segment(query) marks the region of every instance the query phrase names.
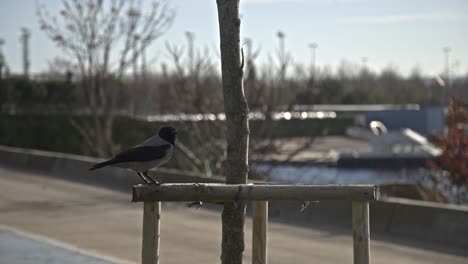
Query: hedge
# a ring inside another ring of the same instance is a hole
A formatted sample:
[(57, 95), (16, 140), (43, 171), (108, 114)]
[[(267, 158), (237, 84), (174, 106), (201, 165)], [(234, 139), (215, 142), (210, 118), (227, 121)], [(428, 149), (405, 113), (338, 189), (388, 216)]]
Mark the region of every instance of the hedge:
[[(80, 136), (71, 124), (72, 118), (84, 119), (91, 118), (88, 116), (75, 116), (55, 114), (44, 115), (22, 114), (18, 115), (4, 114), (0, 114), (0, 144), (9, 146), (44, 150), (77, 154), (85, 154), (87, 153), (83, 147)], [(190, 146), (190, 130), (191, 122), (150, 122), (124, 117), (117, 117), (114, 123), (114, 142), (124, 148), (126, 148), (140, 142), (156, 133), (162, 125), (172, 125), (179, 128), (179, 132), (178, 139)], [(344, 134), (345, 129), (353, 123), (352, 118), (339, 118), (335, 119), (282, 120), (274, 122), (271, 127), (272, 137), (284, 138), (313, 136), (322, 135), (325, 130), (328, 135)], [(263, 121), (251, 121), (251, 131), (253, 132), (261, 126)], [(221, 135), (221, 131), (214, 131), (217, 137)], [(202, 122), (222, 122), (220, 121), (199, 121)], [(222, 126), (217, 125), (212, 127), (218, 128)]]

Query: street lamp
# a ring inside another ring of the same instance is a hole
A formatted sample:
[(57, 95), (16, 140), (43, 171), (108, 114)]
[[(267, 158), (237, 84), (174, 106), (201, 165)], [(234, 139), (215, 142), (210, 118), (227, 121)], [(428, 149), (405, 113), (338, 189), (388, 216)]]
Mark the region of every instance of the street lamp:
[(313, 42), (309, 44), (309, 48), (311, 49), (311, 61), (312, 73), (313, 77), (315, 77), (316, 69), (316, 49), (318, 48), (318, 44), (314, 42)]
[(3, 67), (5, 63), (5, 61), (2, 48), (5, 42), (3, 39), (0, 39), (0, 80), (2, 79)]
[(285, 50), (284, 39), (285, 41), (285, 36), (284, 32), (280, 31), (278, 31), (277, 34), (277, 36), (279, 40), (279, 44), (280, 48), (279, 46), (280, 52), (282, 54), (284, 54)]
[(29, 29), (25, 27), (22, 27), (21, 30), (22, 33), (21, 34), (20, 40), (22, 44), (23, 54), (23, 73), (25, 77), (28, 77), (29, 75), (30, 62), (29, 55), (29, 41), (31, 34)]
[(284, 32), (280, 31), (278, 31), (277, 34), (277, 36), (279, 40), (279, 51), (280, 65), (281, 63), (280, 70), (281, 80), (283, 81), (285, 80), (287, 64), (288, 64), (288, 57), (285, 50), (285, 36)]
[(451, 48), (447, 46), (442, 48), (445, 55), (445, 86), (443, 86), (444, 90), (443, 91), (442, 106), (445, 107), (447, 103), (448, 97), (448, 93), (451, 86), (450, 75), (450, 56)]

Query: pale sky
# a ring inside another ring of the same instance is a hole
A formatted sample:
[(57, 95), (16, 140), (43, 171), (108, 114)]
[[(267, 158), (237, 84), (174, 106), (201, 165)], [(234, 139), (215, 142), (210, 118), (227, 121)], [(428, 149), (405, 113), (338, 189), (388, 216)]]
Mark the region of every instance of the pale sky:
[[(277, 46), (276, 34), (279, 29), (286, 34), (286, 47), (292, 54), (296, 62), (309, 63), (311, 56), (309, 43), (314, 42), (318, 44), (317, 53), (317, 66), (330, 65), (333, 69), (344, 60), (360, 64), (362, 57), (366, 57), (368, 67), (378, 70), (391, 65), (404, 74), (408, 73), (417, 65), (425, 75), (434, 75), (444, 70), (444, 54), (441, 49), (448, 45), (451, 49), (450, 57), (452, 64), (453, 74), (467, 74), (468, 68), (468, 0), (241, 0), (242, 28), (242, 36), (253, 39), (255, 46), (261, 46), (260, 60), (265, 61), (268, 54), (274, 53)], [(35, 12), (37, 2), (42, 3), (53, 10), (60, 10), (61, 0), (0, 0), (0, 37), (6, 41), (3, 51), (13, 72), (21, 71), (20, 27), (26, 26), (31, 29), (31, 72), (46, 71), (48, 61), (62, 54), (55, 46), (39, 29)], [(173, 0), (172, 2), (177, 11), (176, 21), (169, 31), (149, 49), (148, 56), (158, 58), (153, 67), (158, 67), (159, 63), (166, 58), (164, 46), (165, 42), (185, 44), (185, 30), (195, 33), (197, 43), (214, 49), (219, 42), (217, 19), (216, 0)]]

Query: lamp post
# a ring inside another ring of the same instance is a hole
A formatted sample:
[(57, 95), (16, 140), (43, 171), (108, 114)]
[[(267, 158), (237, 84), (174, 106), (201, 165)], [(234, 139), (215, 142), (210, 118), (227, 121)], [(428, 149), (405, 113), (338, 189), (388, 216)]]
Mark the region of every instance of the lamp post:
[(190, 68), (189, 70), (192, 75), (194, 70), (195, 72), (195, 54), (194, 47), (195, 39), (195, 35), (194, 33), (190, 31), (186, 31), (185, 34), (187, 41), (188, 48), (188, 52)]
[(21, 29), (22, 33), (20, 38), (21, 44), (22, 42), (23, 56), (23, 73), (25, 77), (28, 77), (29, 75), (30, 62), (29, 55), (29, 42), (30, 36), (31, 34), (29, 29), (24, 27), (22, 28)]
[(447, 104), (448, 98), (448, 94), (451, 87), (450, 74), (450, 56), (451, 48), (447, 46), (443, 48), (443, 51), (445, 55), (445, 84), (443, 92), (442, 100), (442, 104), (443, 108), (445, 108)]
[(5, 42), (3, 39), (0, 39), (0, 81), (3, 77), (3, 67), (5, 63), (5, 61), (2, 48)]
[(282, 84), (284, 84), (284, 82), (286, 74), (286, 69), (288, 61), (288, 58), (285, 49), (285, 39), (286, 35), (282, 31), (278, 31), (277, 34), (277, 35), (279, 42), (279, 54), (281, 62), (280, 61), (281, 66), (280, 67), (280, 76)]
[(311, 63), (312, 77), (315, 78), (316, 70), (316, 49), (318, 48), (318, 44), (314, 42), (313, 42), (309, 44), (309, 48), (311, 49)]

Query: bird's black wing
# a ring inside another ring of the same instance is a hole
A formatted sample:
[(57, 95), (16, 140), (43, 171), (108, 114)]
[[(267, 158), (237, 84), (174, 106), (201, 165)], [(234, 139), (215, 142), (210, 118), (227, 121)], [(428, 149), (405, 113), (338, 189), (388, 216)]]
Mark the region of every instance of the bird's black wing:
[(133, 162), (146, 162), (162, 158), (167, 155), (170, 149), (171, 145), (169, 144), (163, 144), (165, 145), (153, 146), (138, 146), (122, 152), (118, 154), (113, 158), (107, 161), (100, 163), (94, 165), (90, 170), (93, 170), (112, 165), (120, 163)]
[(112, 159), (115, 163), (132, 162), (145, 162), (160, 159), (167, 155), (171, 146), (169, 143), (164, 145), (156, 146), (138, 146), (122, 152), (118, 154)]

